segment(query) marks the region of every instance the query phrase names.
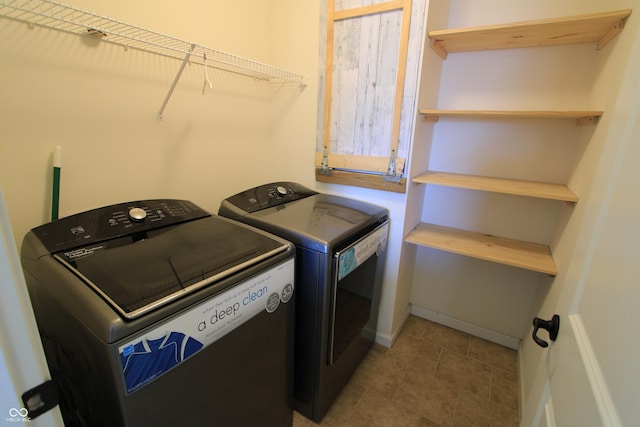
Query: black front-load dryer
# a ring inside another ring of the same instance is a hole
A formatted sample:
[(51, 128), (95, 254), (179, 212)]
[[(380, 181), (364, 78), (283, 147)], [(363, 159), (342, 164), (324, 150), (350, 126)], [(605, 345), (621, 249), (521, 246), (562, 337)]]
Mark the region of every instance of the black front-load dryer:
[(318, 193), (293, 182), (276, 182), (247, 190), (228, 198), (221, 203), (218, 214), (255, 226), (290, 241), (296, 245), (296, 305), (294, 399), (295, 410), (316, 421), (321, 421), (332, 403), (370, 348), (375, 338), (389, 224), (387, 210), (377, 206), (342, 197)]
[(292, 424), (292, 372), (294, 312), (294, 248), (291, 243), (260, 230), (210, 214), (190, 202), (178, 200), (147, 200), (117, 204), (66, 217), (33, 229), (25, 236), (21, 257), (26, 280), (50, 370), (61, 394), (61, 409), (66, 426), (265, 426), (281, 427)]

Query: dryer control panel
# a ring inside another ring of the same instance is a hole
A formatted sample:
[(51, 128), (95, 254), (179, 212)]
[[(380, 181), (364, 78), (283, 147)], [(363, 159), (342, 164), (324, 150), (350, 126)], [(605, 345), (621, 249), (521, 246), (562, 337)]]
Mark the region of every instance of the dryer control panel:
[(291, 182), (276, 182), (268, 184), (262, 185), (245, 191), (232, 196), (222, 202), (221, 209), (226, 209), (229, 213), (233, 212), (234, 216), (241, 216), (264, 209), (281, 205), (297, 200), (318, 194), (318, 193), (299, 184)]
[(185, 200), (159, 199), (153, 200), (134, 201), (112, 205), (69, 216), (37, 227), (33, 231), (50, 253), (53, 253), (128, 235), (135, 235), (163, 227), (210, 216), (210, 214), (191, 202)]

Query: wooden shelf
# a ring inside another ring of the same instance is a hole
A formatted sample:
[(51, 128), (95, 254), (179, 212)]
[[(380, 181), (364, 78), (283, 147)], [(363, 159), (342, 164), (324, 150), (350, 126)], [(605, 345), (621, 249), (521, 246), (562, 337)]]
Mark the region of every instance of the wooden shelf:
[(576, 120), (577, 125), (586, 125), (595, 124), (604, 113), (601, 111), (562, 111), (536, 110), (518, 111), (496, 110), (448, 110), (422, 109), (418, 112), (423, 115), (423, 120), (428, 121), (437, 122), (440, 117), (483, 118), (481, 119), (492, 118), (519, 119), (571, 119)]
[(557, 268), (551, 254), (549, 247), (545, 245), (505, 238), (448, 227), (425, 223), (421, 223), (405, 238), (405, 242), (494, 262), (548, 274), (553, 276), (557, 275)]
[[(594, 43), (597, 50), (603, 48), (620, 33), (632, 10), (620, 10), (611, 12), (486, 26), (432, 31), (428, 33), (432, 49), (445, 60), (449, 53), (584, 43)], [(425, 223), (421, 223), (405, 237), (405, 242), (552, 275), (557, 275), (557, 269), (548, 245), (522, 241), (454, 228)], [(438, 185), (561, 201), (575, 204), (579, 199), (566, 185), (432, 171), (428, 171), (412, 179), (414, 183)], [(425, 121), (437, 122), (441, 117), (453, 117), (477, 119), (564, 119), (575, 120), (577, 125), (594, 125), (604, 113), (600, 111), (530, 111), (486, 110), (450, 110), (424, 109), (419, 111)]]
[(499, 178), (471, 175), (449, 173), (441, 172), (428, 171), (413, 178), (413, 183), (431, 184), (476, 190), (531, 197), (563, 201), (571, 203), (576, 203), (578, 198), (566, 185)]
[(445, 60), (448, 53), (500, 49), (547, 46), (581, 43), (596, 43), (596, 49), (600, 49), (617, 36), (624, 26), (625, 21), (631, 13), (631, 9), (610, 12), (567, 17), (484, 26), (442, 30), (428, 32), (433, 50)]

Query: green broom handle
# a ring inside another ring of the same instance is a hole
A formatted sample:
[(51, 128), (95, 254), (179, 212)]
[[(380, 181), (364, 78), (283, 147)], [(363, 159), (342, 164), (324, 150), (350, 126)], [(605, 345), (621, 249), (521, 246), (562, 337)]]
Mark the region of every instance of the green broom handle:
[(54, 152), (53, 161), (53, 180), (52, 197), (52, 201), (51, 220), (53, 221), (58, 219), (59, 205), (60, 181), (61, 165), (61, 147), (57, 145)]

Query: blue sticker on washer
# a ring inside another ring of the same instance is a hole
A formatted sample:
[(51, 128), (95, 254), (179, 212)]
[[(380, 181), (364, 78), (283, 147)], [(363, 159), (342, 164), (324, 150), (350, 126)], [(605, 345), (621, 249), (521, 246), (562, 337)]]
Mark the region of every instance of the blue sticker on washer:
[(338, 275), (339, 279), (343, 278), (356, 268), (358, 265), (356, 259), (355, 250), (354, 246), (345, 252), (340, 255), (339, 270)]
[(127, 391), (131, 392), (149, 382), (180, 363), (203, 348), (203, 344), (193, 338), (179, 332), (169, 332), (164, 336), (156, 339), (144, 338), (134, 344), (126, 346), (121, 353), (121, 360)]
[(356, 269), (360, 265), (366, 261), (370, 257), (375, 254), (379, 255), (386, 248), (389, 224), (385, 223), (384, 225), (379, 227), (368, 235), (357, 242), (352, 246), (340, 253), (338, 261), (338, 280), (340, 280)]
[(218, 340), (258, 314), (266, 311), (271, 312), (277, 309), (281, 302), (285, 303), (293, 296), (294, 260), (291, 259), (275, 267), (251, 278), (207, 300), (175, 318), (159, 325), (149, 331), (120, 345), (118, 349), (127, 394), (132, 393), (185, 361), (194, 354)]

